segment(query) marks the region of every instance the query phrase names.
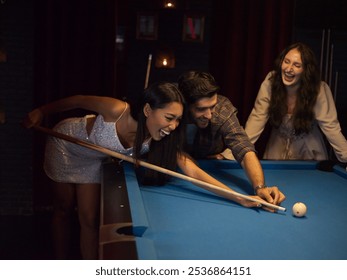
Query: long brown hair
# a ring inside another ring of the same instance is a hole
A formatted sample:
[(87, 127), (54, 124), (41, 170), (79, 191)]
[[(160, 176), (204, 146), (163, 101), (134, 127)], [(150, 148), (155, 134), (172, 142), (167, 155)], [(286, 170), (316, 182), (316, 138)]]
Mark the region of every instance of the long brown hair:
[(310, 131), (315, 117), (313, 109), (319, 92), (320, 82), (320, 72), (318, 66), (317, 61), (313, 52), (308, 46), (299, 42), (291, 45), (282, 51), (275, 61), (274, 70), (273, 74), (270, 79), (271, 81), (271, 99), (269, 109), (269, 118), (270, 124), (277, 128), (279, 127), (288, 109), (285, 101), (287, 97), (286, 88), (282, 80), (282, 68), (281, 70), (282, 63), (287, 53), (292, 49), (296, 49), (300, 52), (303, 65), (303, 73), (302, 73), (300, 86), (298, 90), (299, 94), (298, 94), (293, 115), (293, 125), (295, 130), (295, 134), (298, 135), (302, 133), (306, 133)]
[[(148, 130), (146, 126), (146, 117), (143, 111), (144, 106), (148, 103), (153, 110), (163, 108), (171, 102), (178, 102), (185, 108), (185, 102), (183, 97), (177, 86), (171, 83), (163, 82), (159, 82), (151, 85), (144, 91), (135, 103), (131, 105), (131, 116), (138, 122), (138, 126), (136, 136), (134, 148), (134, 155), (137, 160), (144, 157), (140, 154), (142, 145), (148, 135)], [(182, 148), (184, 141), (185, 125), (185, 115), (183, 115), (180, 125), (166, 137), (159, 141), (151, 141), (148, 154), (145, 155), (147, 161), (158, 166), (172, 170), (177, 169), (177, 156), (182, 152)], [(141, 175), (142, 183), (160, 185), (164, 184), (168, 179), (168, 175), (148, 169), (146, 169)]]

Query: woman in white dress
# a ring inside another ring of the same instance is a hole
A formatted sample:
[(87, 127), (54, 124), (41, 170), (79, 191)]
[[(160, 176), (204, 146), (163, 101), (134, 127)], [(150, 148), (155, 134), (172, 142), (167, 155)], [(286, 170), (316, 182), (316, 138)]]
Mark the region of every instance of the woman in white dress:
[(330, 88), (325, 82), (320, 80), (320, 72), (313, 51), (306, 45), (302, 43), (294, 43), (281, 52), (275, 62), (275, 69), (267, 75), (260, 88), (252, 111), (246, 123), (245, 130), (252, 143), (256, 142), (263, 131), (267, 122), (271, 125), (271, 133), (265, 149), (263, 159), (280, 160), (328, 160), (328, 155), (323, 134), (331, 145), (339, 162), (347, 163), (347, 141), (342, 133), (338, 119), (335, 105)]

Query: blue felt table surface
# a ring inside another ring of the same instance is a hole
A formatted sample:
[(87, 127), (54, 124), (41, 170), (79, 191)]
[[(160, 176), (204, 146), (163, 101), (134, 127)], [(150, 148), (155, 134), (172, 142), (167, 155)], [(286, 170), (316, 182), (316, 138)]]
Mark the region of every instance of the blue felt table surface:
[[(263, 210), (246, 208), (210, 193), (186, 181), (174, 178), (164, 187), (139, 186), (132, 166), (125, 163), (125, 170), (133, 220), (137, 241), (139, 258), (148, 259), (277, 259), (283, 260), (288, 259), (347, 259), (347, 217), (347, 177), (344, 170), (337, 170), (341, 174), (316, 170), (314, 162), (269, 162), (262, 162), (267, 185), (278, 185), (287, 198), (281, 205), (287, 209), (287, 212), (270, 213)], [(200, 166), (210, 174), (240, 193), (252, 194), (252, 189), (244, 172), (237, 163), (222, 161), (200, 161)], [(293, 217), (291, 208), (295, 202), (304, 202), (309, 210), (304, 218)]]

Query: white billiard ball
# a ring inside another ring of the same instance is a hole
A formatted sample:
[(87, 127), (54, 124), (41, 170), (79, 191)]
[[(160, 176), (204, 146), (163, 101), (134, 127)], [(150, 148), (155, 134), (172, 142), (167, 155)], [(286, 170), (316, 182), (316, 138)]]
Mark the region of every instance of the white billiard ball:
[(301, 202), (298, 202), (294, 204), (292, 208), (292, 212), (294, 216), (298, 217), (302, 217), (306, 215), (307, 209), (307, 208), (305, 204)]

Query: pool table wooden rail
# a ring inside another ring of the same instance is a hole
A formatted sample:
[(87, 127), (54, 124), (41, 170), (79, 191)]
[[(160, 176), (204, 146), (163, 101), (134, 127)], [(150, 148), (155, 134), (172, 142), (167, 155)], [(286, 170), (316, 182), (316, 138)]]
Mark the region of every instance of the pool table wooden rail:
[(101, 194), (100, 217), (99, 244), (99, 259), (137, 259), (136, 245), (132, 230), (132, 222), (128, 196), (123, 169), (116, 160), (103, 163)]

